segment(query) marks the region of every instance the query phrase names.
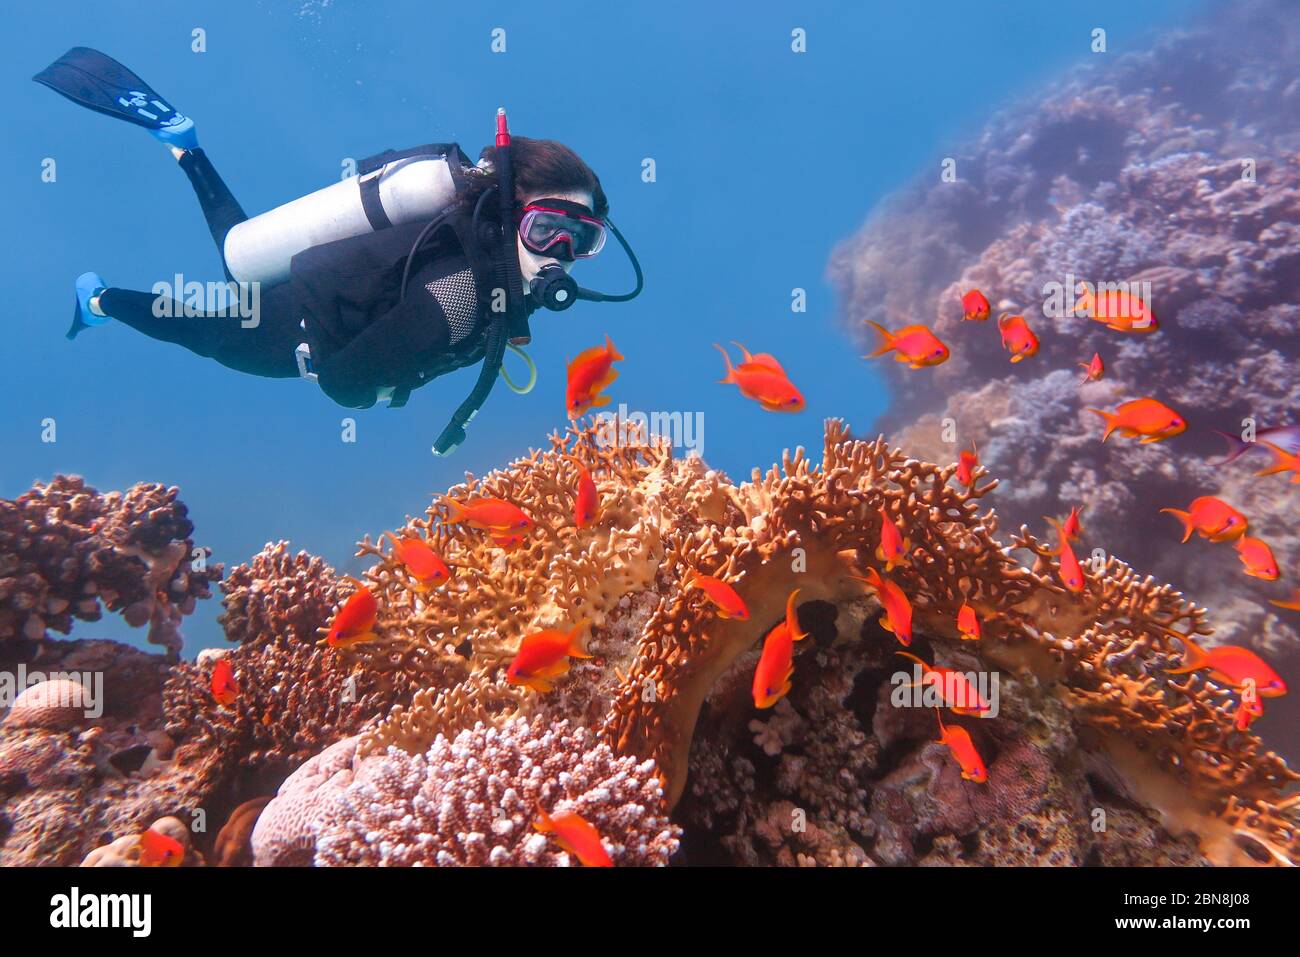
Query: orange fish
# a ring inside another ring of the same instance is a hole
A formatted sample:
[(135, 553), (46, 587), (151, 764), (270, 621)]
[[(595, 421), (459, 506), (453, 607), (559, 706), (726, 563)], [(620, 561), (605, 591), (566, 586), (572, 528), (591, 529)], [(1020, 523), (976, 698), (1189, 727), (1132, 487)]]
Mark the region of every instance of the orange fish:
[(423, 591), (443, 584), (452, 578), (451, 569), (423, 538), (412, 536), (399, 539), (392, 533), (385, 533), (392, 543), (394, 556), (417, 582), (417, 590)]
[(1080, 520), (1079, 507), (1074, 506), (1062, 527), (1067, 538), (1078, 541), (1084, 532)]
[(577, 858), (586, 867), (612, 867), (613, 863), (596, 828), (576, 813), (560, 813), (553, 816), (547, 814), (539, 803), (537, 809), (539, 815), (533, 826), (539, 832), (553, 835), (556, 842), (563, 849)]
[(518, 651), (507, 672), (508, 683), (519, 686), (526, 686), (543, 693), (553, 690), (555, 680), (568, 672), (570, 666), (569, 657), (588, 659), (592, 657), (583, 646), (582, 633), (588, 624), (588, 619), (582, 619), (568, 632), (555, 629), (547, 629), (528, 636), (522, 640)]
[(1300, 484), (1300, 454), (1294, 454), (1276, 444), (1260, 439), (1258, 443), (1267, 447), (1274, 454), (1274, 461), (1271, 466), (1256, 474), (1261, 477), (1287, 472), (1293, 473), (1290, 482)]
[(1001, 333), (1003, 347), (1011, 353), (1011, 363), (1017, 363), (1024, 359), (1036, 355), (1039, 349), (1039, 341), (1022, 315), (1003, 314), (998, 321), (998, 327)]
[(980, 465), (977, 447), (972, 441), (972, 451), (964, 450), (960, 452), (957, 465), (956, 476), (959, 483), (969, 488), (975, 484), (974, 469)]
[(1086, 383), (1090, 381), (1098, 381), (1102, 379), (1104, 374), (1104, 363), (1099, 353), (1095, 353), (1089, 363), (1079, 363), (1080, 368), (1084, 369), (1085, 374), (1080, 384)]
[(963, 321), (984, 321), (988, 319), (991, 313), (991, 306), (986, 297), (977, 289), (972, 289), (962, 297)]
[(957, 613), (956, 622), (961, 640), (979, 640), (982, 636), (982, 629), (980, 620), (973, 607), (965, 601)]
[(237, 699), (239, 689), (234, 677), (233, 669), (230, 662), (227, 658), (221, 658), (216, 661), (213, 667), (210, 688), (214, 700), (224, 706), (232, 706)]
[(892, 571), (896, 565), (907, 563), (910, 544), (908, 540), (904, 538), (898, 528), (890, 519), (882, 506), (877, 510), (882, 522), (880, 540), (875, 552), (877, 559), (885, 563), (885, 572)]
[(616, 380), (618, 373), (612, 366), (613, 362), (625, 358), (616, 349), (607, 334), (604, 345), (587, 349), (567, 365), (566, 408), (571, 419), (577, 419), (592, 407), (601, 407), (609, 403), (610, 399), (600, 393)]
[(495, 534), (512, 533), (526, 533), (534, 526), (534, 522), (522, 509), (510, 502), (496, 498), (479, 498), (468, 504), (444, 495), (443, 502), (449, 511), (446, 520), (449, 524), (465, 523), (475, 528), (489, 530)]
[(355, 589), (331, 621), (326, 640), (327, 645), (337, 648), (350, 646), (377, 638), (374, 631), (379, 606), (374, 596), (366, 586), (354, 578), (346, 578)]
[(977, 717), (990, 710), (990, 705), (962, 673), (947, 668), (929, 665), (918, 657), (907, 652), (898, 651), (894, 653), (903, 656), (914, 662), (922, 668), (921, 684), (932, 685), (939, 691), (945, 707), (949, 708), (957, 714)]
[(1137, 295), (1131, 295), (1126, 291), (1106, 290), (1099, 299), (1087, 286), (1075, 305), (1074, 311), (1104, 324), (1109, 328), (1122, 332), (1149, 333), (1158, 330), (1158, 324), (1152, 310)]
[(1198, 645), (1188, 636), (1176, 631), (1165, 629), (1168, 634), (1179, 639), (1187, 649), (1183, 663), (1178, 669), (1167, 669), (1168, 673), (1176, 675), (1207, 669), (1211, 676), (1222, 683), (1238, 689), (1249, 687), (1252, 682), (1255, 693), (1261, 697), (1279, 697), (1287, 693), (1286, 683), (1267, 663), (1254, 652), (1244, 647), (1221, 645), (1207, 650)]
[(948, 347), (924, 325), (918, 324), (905, 327), (896, 332), (891, 332), (875, 322), (867, 320), (881, 335), (881, 342), (876, 351), (862, 358), (876, 358), (891, 351), (895, 352), (895, 361), (908, 363), (914, 369), (939, 365), (946, 361), (950, 355)]
[(715, 347), (723, 354), (726, 365), (726, 374), (720, 384), (736, 384), (744, 397), (756, 400), (766, 411), (781, 412), (799, 412), (805, 407), (805, 400), (778, 362), (770, 354), (764, 353), (754, 356), (741, 346), (744, 361), (738, 366), (733, 366), (729, 355), (723, 347), (715, 343)]
[(1281, 600), (1270, 600), (1270, 604), (1287, 610), (1300, 611), (1300, 587), (1293, 591), (1292, 595), (1289, 599)]
[(718, 617), (725, 619), (748, 620), (749, 612), (745, 602), (729, 584), (713, 576), (690, 573), (683, 583), (683, 588), (688, 589), (699, 588), (718, 610)]
[(912, 605), (899, 586), (891, 580), (883, 577), (873, 568), (867, 568), (867, 577), (849, 576), (849, 577), (867, 584), (875, 591), (884, 609), (884, 613), (879, 621), (881, 627), (893, 633), (905, 647), (912, 643)]
[(574, 521), (577, 528), (586, 528), (595, 524), (599, 511), (599, 500), (598, 491), (589, 471), (582, 461), (575, 456), (568, 455), (564, 456), (576, 465), (579, 473), (575, 496)]
[(957, 724), (950, 727), (944, 725), (941, 715), (936, 708), (940, 731), (940, 743), (947, 745), (953, 757), (961, 768), (961, 778), (977, 783), (986, 783), (988, 779), (988, 772), (968, 732)]
[(490, 536), (492, 542), (508, 553), (514, 551), (521, 545), (526, 536), (516, 532), (511, 533), (495, 533)]
[(1121, 436), (1129, 438), (1143, 436), (1141, 444), (1157, 442), (1180, 434), (1186, 430), (1188, 424), (1178, 413), (1152, 398), (1140, 398), (1120, 405), (1113, 414), (1096, 409), (1086, 409), (1102, 417), (1107, 426), (1102, 438), (1103, 443), (1117, 430)]
[(1247, 575), (1267, 581), (1276, 581), (1279, 576), (1279, 570), (1270, 548), (1263, 540), (1249, 536), (1243, 536), (1237, 540), (1235, 547)]
[(1234, 715), (1234, 725), (1237, 730), (1244, 733), (1248, 730), (1252, 722), (1264, 715), (1264, 709), (1263, 702), (1257, 697), (1250, 701), (1243, 697)]
[(1248, 527), (1247, 517), (1221, 500), (1212, 496), (1202, 496), (1194, 500), (1187, 511), (1169, 508), (1161, 509), (1161, 513), (1172, 514), (1183, 523), (1185, 530), (1182, 542), (1187, 542), (1195, 531), (1211, 542), (1232, 541), (1244, 535)]
[(752, 689), (755, 706), (761, 709), (771, 708), (790, 690), (793, 671), (793, 642), (807, 637), (807, 633), (800, 630), (796, 607), (796, 597), (801, 589), (796, 589), (788, 596), (785, 619), (770, 631), (764, 641), (761, 657), (755, 672)]
[(1052, 554), (1058, 555), (1058, 577), (1066, 589), (1074, 593), (1080, 593), (1085, 588), (1085, 581), (1081, 567), (1073, 551), (1064, 525), (1054, 520), (1048, 519), (1058, 530), (1058, 547)]
[(175, 839), (151, 828), (143, 832), (140, 837), (140, 850), (139, 865), (147, 867), (175, 867), (181, 865), (185, 854), (183, 845)]

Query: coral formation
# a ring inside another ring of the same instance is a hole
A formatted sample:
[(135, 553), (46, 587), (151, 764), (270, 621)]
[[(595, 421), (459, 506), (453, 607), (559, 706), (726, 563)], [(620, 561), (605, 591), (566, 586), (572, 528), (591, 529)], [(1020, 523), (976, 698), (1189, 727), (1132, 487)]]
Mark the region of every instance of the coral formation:
[(105, 608), (119, 613), (134, 627), (150, 624), (149, 640), (174, 653), (180, 650), (179, 619), (194, 610), (196, 600), (208, 597), (210, 583), (221, 579), (221, 566), (206, 564), (207, 550), (195, 546), (186, 507), (178, 500), (178, 489), (141, 483), (122, 493), (101, 494), (79, 478), (58, 475), (47, 485), (37, 484), (13, 501), (0, 499), (0, 640), (41, 640), (51, 631), (68, 634), (74, 619), (97, 621)]
[[(1095, 58), (1041, 98), (1000, 112), (973, 141), (945, 151), (957, 161), (958, 181), (940, 184), (927, 176), (888, 200), (834, 255), (829, 271), (841, 294), (845, 319), (863, 343), (874, 336), (865, 319), (895, 327), (922, 321), (953, 346), (951, 361), (924, 374), (887, 369), (893, 403), (881, 426), (915, 455), (946, 462), (975, 440), (985, 463), (1007, 478), (990, 501), (1009, 528), (1082, 506), (1090, 532), (1107, 551), (1178, 586), (1219, 612), (1218, 639), (1300, 659), (1298, 621), (1267, 604), (1278, 588), (1240, 574), (1234, 554), (1178, 547), (1174, 529), (1155, 510), (1217, 494), (1246, 512), (1285, 569), (1300, 566), (1300, 543), (1285, 482), (1252, 478), (1269, 458), (1261, 449), (1221, 468), (1224, 444), (1211, 430), (1239, 434), (1248, 418), (1260, 429), (1293, 422), (1300, 398), (1295, 352), (1300, 286), (1300, 126), (1300, 91), (1287, 67), (1300, 53), (1297, 19), (1282, 2), (1223, 5), (1205, 26), (1166, 36), (1149, 50)], [(1055, 308), (1052, 284), (1065, 285), (1071, 277), (1090, 282), (1148, 283), (1159, 332), (1131, 337)], [(1187, 417), (1190, 431), (1175, 441), (1139, 449), (1098, 441), (1098, 423), (1083, 407), (1107, 408), (1145, 394), (1158, 397)], [(993, 329), (962, 321), (961, 295), (974, 287), (988, 294), (996, 311), (1024, 312), (1043, 344), (1037, 357), (1011, 367)], [(1081, 387), (1077, 366), (1098, 352), (1105, 358), (1106, 377)]]

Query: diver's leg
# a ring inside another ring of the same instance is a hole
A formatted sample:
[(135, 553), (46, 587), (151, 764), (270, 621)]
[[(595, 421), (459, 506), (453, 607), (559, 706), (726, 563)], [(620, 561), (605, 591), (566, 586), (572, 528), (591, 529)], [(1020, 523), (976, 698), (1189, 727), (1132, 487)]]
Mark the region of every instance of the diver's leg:
[[(185, 149), (173, 148), (173, 153), (192, 184), (225, 269), (224, 242), (229, 229), (248, 218), (244, 211), (218, 173), (202, 148)], [(226, 269), (227, 278), (231, 278), (228, 269)]]
[(183, 303), (159, 297), (152, 293), (107, 287), (89, 301), (92, 308), (108, 317), (122, 322), (152, 338), (177, 344), (238, 371), (265, 377), (291, 377), (300, 375), (294, 350), (303, 339), (303, 333), (288, 304), (287, 296), (262, 297), (254, 325), (239, 316), (185, 316)]

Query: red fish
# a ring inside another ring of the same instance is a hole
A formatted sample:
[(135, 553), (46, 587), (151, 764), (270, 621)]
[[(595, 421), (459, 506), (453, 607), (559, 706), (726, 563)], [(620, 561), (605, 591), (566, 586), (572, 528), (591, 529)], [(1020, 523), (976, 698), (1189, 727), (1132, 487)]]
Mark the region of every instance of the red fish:
[(465, 523), (475, 528), (489, 530), (495, 534), (514, 533), (526, 533), (534, 526), (534, 522), (522, 509), (510, 502), (496, 498), (481, 498), (467, 503), (445, 496), (442, 503), (447, 506), (448, 514), (446, 520), (449, 524)]
[(977, 717), (990, 710), (990, 705), (962, 673), (947, 668), (929, 665), (918, 657), (907, 652), (898, 651), (894, 653), (903, 656), (919, 665), (922, 670), (921, 684), (932, 685), (939, 691), (944, 705), (957, 714)]
[(538, 692), (548, 692), (554, 689), (554, 680), (566, 674), (570, 668), (569, 657), (586, 658), (593, 657), (583, 648), (582, 633), (588, 624), (588, 619), (582, 619), (568, 632), (555, 629), (547, 629), (528, 636), (522, 640), (517, 653), (508, 669), (507, 682), (513, 685), (529, 687)]
[(423, 538), (412, 536), (399, 539), (392, 533), (385, 533), (392, 543), (394, 556), (417, 582), (417, 590), (423, 591), (443, 584), (452, 578), (451, 569)]
[(147, 867), (173, 867), (180, 866), (184, 857), (184, 847), (178, 840), (151, 828), (143, 832), (140, 837), (140, 850), (139, 865)]
[(807, 633), (800, 630), (796, 607), (796, 599), (800, 590), (796, 589), (788, 596), (785, 620), (773, 627), (765, 639), (759, 663), (755, 671), (752, 690), (755, 707), (762, 709), (773, 707), (790, 689), (793, 670), (793, 642), (807, 637)]
[(1074, 506), (1066, 520), (1061, 527), (1067, 538), (1077, 541), (1085, 533), (1080, 521), (1079, 507)]
[(1258, 477), (1263, 477), (1286, 472), (1292, 472), (1291, 482), (1300, 484), (1300, 454), (1293, 453), (1271, 442), (1259, 440), (1259, 444), (1264, 445), (1274, 454), (1274, 461), (1271, 466), (1257, 473)]
[(598, 491), (589, 471), (582, 461), (573, 455), (564, 456), (576, 465), (579, 475), (575, 494), (574, 521), (577, 528), (588, 528), (596, 523), (599, 512), (599, 500)]
[(1128, 438), (1143, 436), (1140, 445), (1157, 442), (1180, 434), (1186, 430), (1188, 424), (1178, 413), (1152, 398), (1142, 398), (1119, 405), (1114, 413), (1090, 408), (1086, 410), (1102, 417), (1107, 426), (1102, 438), (1103, 443), (1117, 430), (1121, 436)]
[(1011, 353), (1011, 363), (1017, 363), (1026, 358), (1036, 355), (1039, 349), (1039, 341), (1023, 316), (1003, 314), (998, 321), (1003, 347)]
[(1221, 500), (1212, 496), (1202, 496), (1194, 500), (1187, 511), (1170, 508), (1160, 509), (1161, 513), (1172, 514), (1183, 523), (1185, 531), (1182, 542), (1188, 541), (1194, 532), (1213, 542), (1233, 541), (1246, 533), (1248, 526), (1247, 517)]
[(990, 303), (980, 290), (972, 289), (962, 297), (963, 321), (984, 321), (988, 319), (991, 313)]
[(586, 867), (612, 867), (613, 863), (596, 828), (576, 813), (559, 813), (551, 816), (538, 804), (538, 817), (533, 826), (540, 833), (551, 834), (563, 849), (577, 858)]
[(977, 447), (972, 441), (972, 450), (968, 451), (964, 450), (960, 452), (957, 465), (956, 476), (959, 483), (968, 488), (972, 487), (975, 482), (974, 470), (980, 465)]
[(1075, 305), (1074, 310), (1117, 331), (1139, 333), (1151, 333), (1159, 328), (1153, 312), (1138, 296), (1119, 290), (1104, 290), (1098, 298), (1090, 287), (1086, 287)]
[(1105, 371), (1103, 361), (1099, 353), (1095, 353), (1089, 363), (1079, 363), (1080, 368), (1084, 369), (1085, 374), (1080, 384), (1084, 384), (1090, 381), (1098, 381), (1102, 379)]
[(895, 352), (895, 361), (908, 363), (914, 369), (939, 365), (946, 361), (950, 355), (948, 347), (924, 325), (917, 324), (905, 327), (893, 333), (873, 321), (867, 320), (881, 335), (881, 342), (876, 351), (863, 358), (876, 358), (891, 351)]
[(892, 571), (898, 564), (904, 564), (908, 561), (909, 541), (903, 537), (898, 528), (889, 517), (885, 509), (882, 507), (877, 510), (881, 520), (880, 542), (875, 551), (876, 557), (884, 563), (886, 573)]
[(885, 611), (879, 621), (880, 626), (893, 633), (904, 646), (910, 646), (912, 639), (912, 605), (899, 586), (891, 580), (883, 577), (873, 568), (867, 568), (867, 577), (849, 576), (870, 586), (876, 593)]
[(328, 646), (338, 648), (347, 647), (377, 638), (374, 630), (378, 609), (377, 601), (369, 589), (354, 578), (346, 578), (355, 589), (331, 621), (326, 640)]
[(1248, 730), (1252, 722), (1264, 715), (1264, 707), (1262, 701), (1256, 697), (1249, 702), (1243, 696), (1234, 715), (1234, 725), (1237, 730), (1244, 733)]
[(1267, 581), (1276, 581), (1279, 576), (1279, 569), (1269, 546), (1260, 539), (1248, 536), (1243, 536), (1237, 540), (1235, 547), (1247, 575)]
[(960, 767), (962, 778), (977, 783), (986, 783), (988, 779), (988, 772), (968, 732), (959, 725), (945, 726), (940, 713), (936, 709), (941, 735), (939, 741), (947, 746)]
[(690, 573), (683, 583), (685, 589), (699, 588), (717, 609), (718, 616), (723, 619), (748, 620), (749, 612), (745, 602), (731, 586), (722, 580), (712, 576)]
[(500, 547), (508, 553), (517, 549), (525, 540), (525, 536), (516, 532), (510, 532), (506, 533), (494, 533), (490, 537), (494, 544)]
[(769, 354), (763, 353), (753, 357), (741, 346), (745, 360), (738, 366), (733, 366), (729, 355), (723, 347), (715, 343), (715, 347), (723, 354), (726, 365), (726, 374), (720, 384), (736, 384), (744, 397), (757, 401), (766, 411), (781, 412), (799, 412), (805, 407), (805, 400), (778, 362)]
[(1279, 697), (1287, 693), (1287, 685), (1279, 675), (1261, 658), (1254, 652), (1244, 647), (1222, 645), (1206, 650), (1194, 642), (1190, 637), (1176, 631), (1166, 629), (1167, 633), (1181, 641), (1187, 650), (1182, 665), (1176, 669), (1167, 669), (1169, 674), (1177, 675), (1207, 669), (1212, 677), (1222, 683), (1238, 689), (1253, 687), (1255, 693), (1261, 697)]
[(968, 603), (964, 602), (958, 612), (956, 622), (960, 637), (964, 640), (979, 640), (982, 636), (982, 629), (980, 620), (974, 608)]
[(601, 407), (609, 403), (610, 398), (600, 393), (617, 379), (618, 373), (611, 364), (624, 358), (616, 349), (607, 334), (604, 345), (587, 349), (567, 365), (566, 408), (571, 419), (578, 419), (591, 407)]
[(1058, 555), (1058, 578), (1066, 589), (1076, 594), (1083, 591), (1085, 582), (1081, 567), (1073, 551), (1064, 525), (1054, 520), (1048, 519), (1058, 530), (1058, 547), (1052, 554)]
[(216, 661), (213, 667), (210, 688), (214, 700), (224, 706), (232, 706), (237, 699), (239, 689), (234, 677), (232, 665), (227, 658), (221, 658)]
[(1281, 600), (1270, 600), (1270, 604), (1287, 610), (1300, 611), (1300, 587), (1293, 591), (1292, 595), (1289, 599)]

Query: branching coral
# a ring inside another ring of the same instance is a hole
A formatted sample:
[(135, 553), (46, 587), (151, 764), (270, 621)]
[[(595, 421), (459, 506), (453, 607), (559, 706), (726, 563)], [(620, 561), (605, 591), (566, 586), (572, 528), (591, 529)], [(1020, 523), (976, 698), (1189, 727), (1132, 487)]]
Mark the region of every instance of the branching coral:
[(103, 607), (122, 614), (134, 628), (150, 623), (149, 640), (174, 652), (180, 650), (179, 618), (193, 611), (197, 599), (209, 597), (211, 583), (221, 578), (221, 566), (206, 564), (206, 550), (195, 547), (186, 508), (177, 498), (178, 490), (155, 484), (137, 484), (124, 493), (99, 493), (79, 478), (58, 475), (48, 484), (38, 484), (15, 500), (0, 500), (0, 641), (23, 638), (34, 641), (46, 637), (47, 630), (68, 634), (74, 619), (98, 621)]

